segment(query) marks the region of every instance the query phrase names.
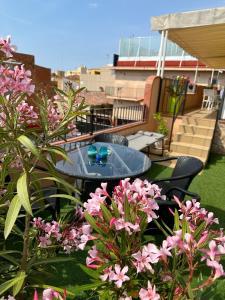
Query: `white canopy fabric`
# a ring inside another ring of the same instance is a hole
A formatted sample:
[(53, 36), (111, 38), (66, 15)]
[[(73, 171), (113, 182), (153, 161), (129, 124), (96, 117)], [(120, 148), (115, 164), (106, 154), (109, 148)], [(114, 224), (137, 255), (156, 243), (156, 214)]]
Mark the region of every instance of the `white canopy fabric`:
[(173, 14), (164, 15), (151, 18), (151, 28), (155, 31), (168, 31), (168, 39), (169, 39), (177, 44), (187, 52), (198, 59), (209, 67), (216, 69), (225, 69), (225, 6), (220, 8), (216, 8)]

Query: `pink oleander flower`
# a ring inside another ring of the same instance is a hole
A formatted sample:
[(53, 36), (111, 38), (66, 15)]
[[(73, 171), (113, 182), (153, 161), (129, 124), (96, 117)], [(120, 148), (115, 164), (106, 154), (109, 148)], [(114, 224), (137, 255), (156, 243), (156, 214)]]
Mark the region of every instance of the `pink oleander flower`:
[(127, 231), (130, 236), (133, 232), (137, 232), (140, 231), (140, 227), (139, 224), (135, 223), (137, 224), (133, 224), (130, 222), (126, 222), (123, 218), (119, 218), (119, 219), (114, 218), (112, 221), (111, 219), (110, 226), (114, 225), (116, 230), (120, 230), (125, 229), (125, 231)]
[(225, 276), (225, 275), (222, 264), (220, 264), (216, 261), (212, 260), (214, 261), (212, 261), (208, 259), (206, 264), (211, 268), (212, 268), (212, 269), (214, 273), (213, 277), (213, 281), (214, 281), (218, 278), (222, 276)]
[(37, 124), (37, 121), (39, 118), (38, 114), (34, 111), (34, 107), (30, 105), (23, 100), (16, 108), (19, 114), (18, 122), (24, 124), (22, 123), (33, 124)]
[(159, 300), (160, 298), (160, 296), (157, 292), (156, 294), (156, 289), (154, 285), (153, 288), (150, 282), (151, 281), (148, 281), (148, 288), (146, 289), (141, 288), (140, 293), (139, 291), (139, 296), (141, 300)]
[(119, 300), (132, 300), (132, 297), (127, 296), (126, 292), (125, 294), (122, 294), (124, 295), (120, 297)]
[(53, 300), (54, 298), (58, 299), (63, 300), (63, 299), (59, 293), (50, 288), (46, 289), (43, 292), (43, 296), (42, 300)]
[(116, 264), (114, 267), (115, 272), (114, 270), (112, 277), (112, 280), (115, 281), (115, 285), (119, 288), (121, 288), (123, 283), (126, 281), (130, 280), (130, 278), (126, 275), (125, 275), (128, 271), (128, 266), (125, 266), (122, 270), (120, 266), (121, 265)]
[(106, 196), (102, 196), (95, 193), (90, 193), (91, 198), (86, 202), (84, 203), (84, 207), (89, 214), (93, 216), (96, 216), (101, 215), (101, 209), (100, 205), (103, 204), (106, 198)]
[(209, 243), (209, 250), (205, 249), (200, 250), (204, 253), (205, 253), (205, 256), (202, 257), (202, 260), (208, 259), (208, 258), (213, 261), (214, 259), (215, 261), (216, 256), (220, 255), (219, 251), (218, 250), (216, 242), (213, 240), (212, 239)]
[(97, 250), (96, 246), (95, 245), (88, 251), (88, 255), (89, 255), (86, 259), (86, 263), (87, 267), (94, 269), (98, 269), (102, 264), (106, 262), (106, 260), (104, 260), (101, 256), (101, 252)]
[(109, 280), (107, 281), (112, 281), (114, 276), (114, 272), (112, 270), (112, 266), (109, 267), (103, 270), (103, 275), (100, 275), (100, 279), (103, 281)]
[(11, 96), (14, 100), (20, 93), (25, 93), (29, 95), (29, 96), (33, 94), (35, 87), (31, 82), (32, 81), (30, 77), (31, 76), (31, 72), (29, 70), (25, 70), (23, 65), (21, 66), (16, 66), (12, 69), (6, 66), (6, 67), (2, 65), (0, 67), (0, 93), (2, 96), (6, 96), (9, 100)]
[(137, 251), (139, 252), (132, 254), (132, 256), (135, 260), (133, 262), (137, 270), (137, 274), (138, 273), (149, 270), (152, 273), (154, 273), (154, 271), (150, 263), (151, 261), (151, 260), (147, 253), (142, 253), (141, 251)]
[(4, 54), (5, 52), (6, 57), (8, 57), (8, 58), (13, 56), (12, 53), (16, 51), (16, 47), (15, 46), (10, 44), (11, 42), (11, 36), (8, 35), (4, 40), (4, 38), (0, 38), (0, 49)]
[(44, 236), (40, 236), (39, 238), (40, 244), (39, 242), (39, 247), (44, 248), (46, 248), (52, 244), (52, 243), (48, 235)]

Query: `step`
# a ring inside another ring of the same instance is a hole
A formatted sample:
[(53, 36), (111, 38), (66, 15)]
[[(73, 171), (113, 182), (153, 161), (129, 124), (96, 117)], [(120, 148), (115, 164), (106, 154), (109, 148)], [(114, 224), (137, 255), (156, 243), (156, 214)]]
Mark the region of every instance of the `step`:
[(200, 126), (204, 126), (214, 128), (215, 126), (216, 120), (214, 119), (201, 118), (187, 117), (183, 117), (182, 120), (184, 124)]
[[(176, 156), (174, 157), (180, 156), (184, 156), (185, 154), (177, 152), (171, 151), (171, 153), (170, 151), (168, 155), (169, 157)], [(193, 155), (188, 155), (191, 156), (195, 157), (201, 160), (204, 164), (205, 165), (206, 165), (207, 159), (204, 157)]]
[(214, 132), (214, 126), (213, 128), (211, 127), (195, 125), (180, 124), (179, 127), (179, 132), (184, 133), (194, 134), (208, 136), (212, 137)]
[(182, 153), (188, 155), (201, 157), (206, 158), (208, 157), (209, 149), (209, 147), (202, 146), (186, 143), (176, 142), (172, 142), (170, 146), (170, 150), (175, 152)]
[(212, 137), (208, 136), (194, 134), (188, 133), (184, 133), (178, 132), (174, 138), (173, 141), (176, 142), (188, 143), (196, 145), (210, 147), (212, 139)]

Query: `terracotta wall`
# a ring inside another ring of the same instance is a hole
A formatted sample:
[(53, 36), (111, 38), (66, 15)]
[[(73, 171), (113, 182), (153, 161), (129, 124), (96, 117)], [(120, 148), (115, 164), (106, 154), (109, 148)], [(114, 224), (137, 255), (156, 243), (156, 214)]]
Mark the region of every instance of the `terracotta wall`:
[(51, 94), (52, 87), (51, 76), (51, 69), (49, 68), (44, 67), (36, 65), (35, 64), (35, 59), (34, 55), (26, 54), (17, 52), (13, 54), (13, 59), (20, 63), (24, 65), (26, 69), (31, 71), (31, 75), (33, 83), (35, 84), (36, 90), (37, 91), (41, 89), (43, 89), (49, 94)]

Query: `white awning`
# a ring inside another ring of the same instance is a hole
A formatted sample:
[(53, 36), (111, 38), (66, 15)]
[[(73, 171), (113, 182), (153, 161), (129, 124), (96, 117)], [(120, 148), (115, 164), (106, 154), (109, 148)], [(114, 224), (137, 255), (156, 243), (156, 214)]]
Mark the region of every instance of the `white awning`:
[(168, 30), (168, 38), (180, 46), (187, 52), (201, 61), (211, 68), (220, 69), (225, 69), (225, 7), (215, 8), (174, 14), (170, 14), (151, 18), (151, 28), (155, 31), (163, 31)]

